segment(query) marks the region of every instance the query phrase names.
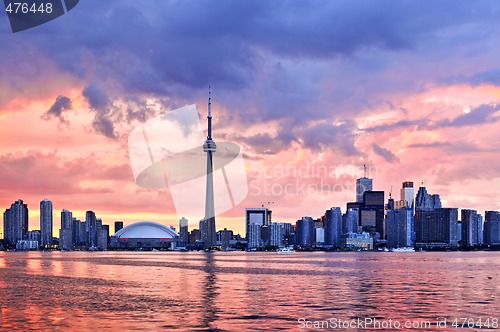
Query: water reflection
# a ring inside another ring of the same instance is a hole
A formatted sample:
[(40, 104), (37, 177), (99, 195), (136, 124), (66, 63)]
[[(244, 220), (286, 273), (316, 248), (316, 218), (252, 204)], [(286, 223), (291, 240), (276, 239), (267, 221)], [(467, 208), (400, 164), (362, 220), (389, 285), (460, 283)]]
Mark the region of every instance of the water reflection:
[(217, 282), (216, 272), (215, 265), (215, 254), (211, 252), (205, 252), (205, 261), (204, 272), (206, 273), (205, 280), (203, 284), (203, 299), (205, 310), (203, 317), (203, 327), (207, 329), (213, 329), (213, 322), (217, 320), (217, 297), (219, 293), (217, 292), (218, 288), (216, 284)]
[(20, 253), (0, 253), (0, 290), (2, 297), (1, 329), (90, 330), (241, 330), (296, 329), (298, 317), (319, 320), (333, 318), (346, 319), (360, 317), (400, 320), (410, 319), (433, 320), (439, 318), (498, 316), (500, 289), (500, 253), (416, 253), (412, 255), (396, 255), (380, 253), (299, 253), (285, 257), (271, 253), (130, 253), (123, 252), (91, 253), (80, 252), (48, 253), (35, 252)]

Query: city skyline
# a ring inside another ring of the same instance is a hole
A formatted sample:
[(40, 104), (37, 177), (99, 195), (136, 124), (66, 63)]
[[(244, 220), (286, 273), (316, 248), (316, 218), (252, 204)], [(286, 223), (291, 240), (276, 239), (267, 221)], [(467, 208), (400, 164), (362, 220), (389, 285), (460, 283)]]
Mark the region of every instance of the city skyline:
[[(363, 177), (363, 163), (369, 168), (374, 190), (389, 192), (403, 181), (424, 182), (427, 188), (441, 195), (443, 206), (482, 211), (499, 211), (500, 170), (495, 168), (500, 141), (496, 130), (500, 119), (500, 73), (497, 67), (498, 4), (480, 1), (465, 5), (443, 1), (434, 4), (379, 2), (361, 2), (354, 6), (348, 2), (263, 3), (257, 2), (171, 2), (153, 3), (84, 1), (61, 18), (35, 28), (12, 35), (5, 13), (0, 12), (0, 34), (5, 43), (0, 52), (0, 65), (4, 69), (0, 78), (0, 207), (5, 208), (19, 198), (31, 207), (29, 229), (39, 229), (39, 210), (34, 208), (45, 197), (54, 202), (54, 211), (68, 209), (83, 220), (87, 210), (94, 210), (106, 223), (148, 220), (176, 226), (178, 217), (169, 191), (139, 189), (133, 178), (126, 141), (129, 131), (162, 112), (191, 104), (199, 105), (200, 114), (205, 114), (207, 85), (211, 84), (215, 109), (213, 122), (217, 130), (217, 140), (238, 143), (244, 152), (249, 190), (246, 200), (216, 218), (218, 229), (228, 228), (244, 234), (245, 207), (258, 207), (272, 201), (275, 220), (294, 221), (305, 215), (320, 216), (327, 208), (354, 201), (356, 179)], [(203, 216), (186, 216), (192, 229)], [(55, 211), (53, 235), (57, 233), (59, 218)], [(313, 176), (323, 169), (328, 170), (327, 176)]]
[[(385, 200), (385, 192), (371, 189), (362, 192), (372, 195), (371, 201), (377, 201), (378, 206), (381, 201), (385, 211), (394, 209), (396, 210), (408, 206), (415, 214), (415, 204), (429, 208), (440, 207), (448, 209), (456, 209), (460, 211), (475, 211), (484, 218), (488, 212), (496, 213), (499, 211), (492, 209), (480, 210), (476, 208), (469, 208), (445, 206), (441, 202), (442, 198), (440, 194), (428, 194), (427, 189), (422, 180), (416, 194), (413, 186), (413, 182), (409, 181), (403, 181), (400, 190), (399, 196), (389, 195)], [(39, 217), (43, 203), (50, 202), (51, 217), (56, 221), (50, 221), (53, 225), (52, 233), (56, 236), (57, 232), (60, 228), (64, 228), (64, 219), (63, 214), (66, 212), (70, 213), (72, 217), (79, 214), (73, 213), (73, 210), (68, 210), (64, 208), (59, 211), (52, 208), (53, 202), (45, 197), (40, 203), (40, 210), (36, 211), (29, 210), (29, 204), (20, 199), (15, 200), (12, 204), (20, 202), (28, 209), (28, 218), (31, 219), (32, 213)], [(358, 190), (360, 180), (370, 180), (369, 183), (373, 182), (371, 178), (363, 177), (356, 180), (356, 184), (353, 186), (356, 190), (351, 201), (342, 202), (321, 209), (338, 209), (345, 214), (354, 206), (358, 204), (357, 200), (360, 196)], [(248, 220), (248, 210), (268, 210), (272, 212), (270, 204), (275, 202), (267, 202), (267, 207), (263, 204), (259, 207), (245, 207), (245, 213), (243, 217), (243, 224), (230, 229), (238, 233), (245, 234), (249, 231), (245, 221)], [(180, 236), (181, 232), (180, 222), (190, 230), (196, 229), (200, 230), (199, 224), (191, 222), (183, 216), (177, 220), (163, 223), (169, 227), (174, 227)], [(270, 212), (268, 222), (278, 222), (293, 223), (300, 220), (305, 217), (315, 219), (322, 214), (315, 215), (303, 213), (294, 218), (286, 219), (270, 219), (271, 213)], [(90, 210), (86, 210), (83, 214), (83, 218), (74, 217), (74, 219), (83, 220), (87, 220), (90, 211), (93, 215), (93, 219), (97, 219), (97, 215), (101, 216), (101, 213)], [(123, 223), (123, 220), (103, 220), (100, 216), (101, 223), (111, 225), (117, 222)], [(216, 229), (217, 232), (223, 230), (228, 227), (222, 226)], [(139, 222), (144, 220), (133, 220), (125, 225)], [(29, 227), (29, 231), (36, 230), (40, 230), (41, 227), (36, 228)], [(387, 217), (385, 214), (382, 222), (386, 222)], [(419, 197), (422, 194), (428, 197)], [(383, 194), (378, 198), (379, 192)], [(407, 196), (410, 191), (412, 196)], [(390, 205), (392, 200), (392, 208)], [(458, 221), (462, 221), (459, 217)]]

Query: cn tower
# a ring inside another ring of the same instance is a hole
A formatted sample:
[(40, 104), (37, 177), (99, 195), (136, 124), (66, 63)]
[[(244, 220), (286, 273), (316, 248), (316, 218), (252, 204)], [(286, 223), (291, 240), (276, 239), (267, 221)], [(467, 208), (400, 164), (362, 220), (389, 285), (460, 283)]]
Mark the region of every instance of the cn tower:
[(216, 238), (215, 215), (214, 201), (213, 178), (213, 155), (216, 151), (216, 145), (212, 138), (212, 124), (211, 101), (210, 86), (209, 88), (208, 111), (208, 136), (203, 145), (203, 149), (207, 154), (207, 164), (206, 187), (205, 217), (200, 222), (201, 238), (204, 244), (204, 248), (208, 248), (216, 245)]

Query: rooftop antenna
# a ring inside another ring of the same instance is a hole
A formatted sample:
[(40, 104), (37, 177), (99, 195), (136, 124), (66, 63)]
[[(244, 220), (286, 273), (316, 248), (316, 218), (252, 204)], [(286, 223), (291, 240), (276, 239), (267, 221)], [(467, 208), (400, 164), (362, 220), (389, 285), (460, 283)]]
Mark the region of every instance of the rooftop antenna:
[(211, 140), (212, 138), (211, 132), (212, 130), (211, 122), (212, 118), (211, 105), (211, 87), (209, 84), (209, 90), (208, 107), (208, 117), (207, 115), (208, 123), (208, 135), (207, 139)]
[(367, 175), (366, 164), (363, 165), (364, 169), (364, 178), (367, 178)]
[(392, 199), (392, 195), (393, 185), (391, 185), (391, 188), (389, 194), (389, 199)]
[(422, 188), (424, 185), (424, 179), (421, 180)]

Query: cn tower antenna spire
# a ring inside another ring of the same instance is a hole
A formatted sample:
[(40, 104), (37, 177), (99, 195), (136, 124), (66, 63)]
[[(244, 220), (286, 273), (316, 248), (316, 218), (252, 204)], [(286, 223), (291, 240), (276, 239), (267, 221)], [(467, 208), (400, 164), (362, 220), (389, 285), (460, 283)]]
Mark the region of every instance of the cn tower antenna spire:
[(207, 115), (208, 123), (208, 135), (207, 139), (211, 140), (212, 138), (212, 126), (211, 119), (212, 121), (211, 103), (211, 88), (209, 84), (209, 89), (208, 108), (208, 117)]

